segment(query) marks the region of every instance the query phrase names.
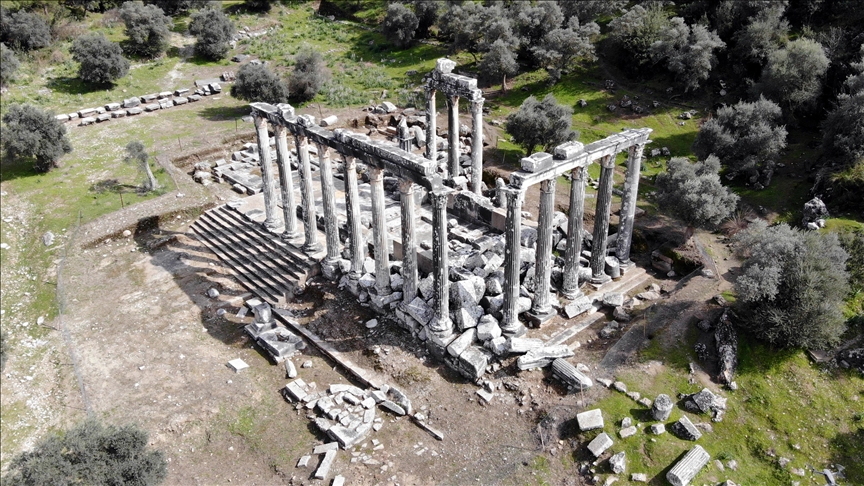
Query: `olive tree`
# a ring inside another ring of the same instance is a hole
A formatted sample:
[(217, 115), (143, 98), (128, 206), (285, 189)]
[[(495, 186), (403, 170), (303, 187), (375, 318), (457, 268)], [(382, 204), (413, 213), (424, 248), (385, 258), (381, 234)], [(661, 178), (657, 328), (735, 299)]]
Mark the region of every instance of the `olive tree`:
[(773, 51), (769, 54), (767, 63), (764, 68), (759, 83), (753, 87), (754, 93), (760, 93), (773, 100), (777, 101), (780, 105), (793, 110), (800, 107), (813, 104), (822, 91), (822, 82), (830, 63), (820, 43), (807, 38), (800, 38), (787, 44), (786, 48)]
[(381, 27), (384, 34), (387, 39), (398, 48), (404, 48), (409, 46), (414, 38), (419, 24), (416, 14), (401, 3), (391, 3), (388, 6), (386, 15)]
[(619, 54), (619, 63), (631, 71), (638, 71), (647, 66), (653, 64), (650, 51), (653, 43), (659, 39), (669, 23), (666, 13), (658, 3), (650, 3), (647, 8), (639, 4), (635, 5), (621, 16), (614, 19), (609, 23), (609, 36), (613, 44), (617, 47)]
[(159, 7), (167, 15), (172, 16), (186, 12), (192, 9), (202, 9), (210, 5), (214, 4), (213, 0), (145, 0), (145, 4), (151, 4)]
[(478, 67), (480, 77), (491, 82), (501, 80), (502, 89), (505, 93), (507, 89), (506, 82), (508, 76), (512, 76), (518, 73), (519, 66), (516, 60), (516, 55), (510, 44), (500, 38), (490, 47), (489, 51), (485, 53)]
[(720, 161), (713, 155), (700, 162), (692, 163), (685, 157), (674, 157), (668, 162), (666, 172), (658, 174), (656, 179), (657, 201), (660, 208), (673, 214), (687, 224), (685, 235), (685, 242), (692, 237), (694, 228), (714, 228), (722, 221), (732, 215), (736, 208), (739, 198), (726, 187), (722, 185), (719, 174)]
[(852, 63), (852, 67), (856, 72), (847, 78), (844, 85), (846, 91), (838, 96), (837, 106), (831, 111), (823, 122), (822, 127), (823, 133), (822, 148), (825, 154), (838, 160), (845, 165), (851, 165), (858, 162), (864, 161), (864, 45), (862, 45), (862, 57), (860, 62)]
[(763, 66), (771, 54), (785, 45), (788, 40), (789, 23), (783, 18), (785, 4), (775, 4), (761, 10), (744, 25), (735, 35), (735, 52), (740, 58)]
[(8, 48), (5, 44), (0, 43), (0, 86), (6, 86), (13, 78), (15, 73), (20, 65), (19, 61), (13, 50)]
[(702, 82), (707, 80), (716, 62), (715, 51), (725, 49), (725, 44), (715, 32), (710, 32), (704, 25), (696, 24), (688, 27), (683, 18), (676, 17), (671, 19), (666, 27), (661, 30), (659, 39), (652, 43), (650, 50), (650, 56), (656, 62), (665, 62), (667, 68), (676, 75), (678, 79), (684, 86), (686, 91), (697, 89)]
[(261, 101), (272, 104), (284, 103), (288, 102), (288, 90), (276, 74), (271, 71), (264, 65), (247, 63), (241, 67), (237, 73), (236, 80), (230, 90), (232, 97), (252, 102)]
[(841, 246), (835, 233), (823, 233), (792, 228), (785, 224), (770, 227), (760, 219), (735, 238), (738, 254), (745, 258), (741, 273), (735, 283), (739, 313), (743, 326), (771, 344), (787, 347), (826, 348), (838, 343), (845, 328), (845, 320), (842, 312), (843, 300), (849, 291), (848, 276), (845, 266), (848, 256)]
[(47, 172), (52, 168), (57, 167), (58, 160), (65, 154), (72, 152), (72, 146), (66, 134), (66, 129), (51, 113), (30, 105), (21, 105), (13, 104), (3, 116), (3, 128), (0, 134), (6, 158), (10, 161), (22, 158), (29, 158), (34, 160), (34, 169), (38, 172)]
[(144, 486), (151, 486), (161, 484), (167, 476), (167, 464), (162, 451), (148, 449), (148, 433), (134, 425), (106, 426), (93, 419), (89, 419), (61, 434), (52, 434), (42, 439), (29, 451), (21, 453), (10, 461), (8, 471), (3, 480), (3, 484), (16, 485), (80, 484), (132, 484)]
[(234, 24), (222, 11), (208, 8), (199, 11), (193, 14), (189, 26), (189, 33), (196, 37), (195, 52), (203, 57), (214, 60), (224, 59), (230, 48), (230, 42), (235, 32)]
[(161, 54), (167, 46), (172, 22), (170, 17), (166, 16), (160, 8), (154, 5), (144, 5), (141, 0), (125, 2), (119, 11), (121, 17), (125, 24), (125, 33), (128, 38), (126, 45), (128, 51), (135, 54), (148, 57), (155, 57)]
[(295, 63), (294, 68), (288, 80), (288, 89), (291, 97), (300, 101), (307, 101), (314, 98), (328, 78), (324, 60), (321, 54), (308, 45), (304, 45), (298, 52), (295, 58)]
[(534, 48), (534, 52), (541, 65), (546, 68), (552, 81), (556, 82), (573, 67), (576, 61), (582, 59), (595, 60), (595, 50), (592, 39), (601, 33), (599, 27), (594, 21), (580, 26), (578, 17), (572, 16), (565, 26), (551, 30), (544, 36), (542, 44)]
[(156, 190), (159, 186), (149, 164), (149, 155), (145, 150), (144, 145), (139, 141), (132, 141), (127, 144), (125, 150), (124, 162), (129, 164), (135, 166), (138, 170), (145, 178), (142, 188), (144, 192)]
[[(719, 159), (721, 164), (729, 169), (733, 176), (738, 173), (744, 173), (751, 177), (758, 177), (761, 170), (764, 176), (772, 171), (780, 151), (786, 147), (787, 130), (780, 123), (783, 113), (777, 104), (760, 96), (756, 102), (740, 102), (734, 105), (720, 108), (714, 117), (705, 122), (700, 129), (693, 144), (693, 151), (699, 159), (704, 159), (713, 154)], [(765, 182), (771, 182), (769, 177)]]
[(10, 13), (4, 9), (0, 9), (0, 41), (15, 49), (28, 51), (48, 46), (51, 42), (51, 35), (49, 25), (43, 18), (36, 14), (24, 11)]
[(553, 147), (567, 141), (576, 140), (580, 134), (571, 129), (573, 112), (571, 108), (558, 104), (554, 96), (550, 93), (540, 102), (533, 96), (528, 97), (521, 105), (519, 110), (509, 115), (506, 120), (505, 129), (511, 135), (513, 142), (523, 148), (528, 155), (532, 154), (537, 146), (541, 146), (544, 150), (549, 151)]
[(119, 44), (109, 41), (103, 34), (86, 34), (76, 39), (70, 50), (73, 55), (73, 59), (80, 63), (78, 74), (81, 79), (87, 82), (98, 84), (105, 84), (110, 83), (128, 74), (130, 63), (122, 54), (122, 50)]

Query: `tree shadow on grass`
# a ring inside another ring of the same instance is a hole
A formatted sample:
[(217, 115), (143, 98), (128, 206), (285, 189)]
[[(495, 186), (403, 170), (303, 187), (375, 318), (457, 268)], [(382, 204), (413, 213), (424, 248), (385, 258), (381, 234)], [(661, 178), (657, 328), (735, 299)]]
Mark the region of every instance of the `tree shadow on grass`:
[(250, 108), (246, 105), (242, 105), (240, 106), (214, 107), (204, 108), (198, 111), (198, 116), (209, 121), (219, 121), (236, 120), (250, 115)]
[(42, 175), (34, 169), (34, 159), (28, 157), (10, 158), (3, 154), (2, 166), (0, 164), (0, 182), (4, 182), (21, 178)]
[(110, 83), (102, 84), (98, 84), (88, 83), (76, 77), (56, 77), (48, 80), (46, 85), (49, 89), (66, 94), (88, 94), (94, 92), (113, 88), (114, 85)]
[[(854, 427), (857, 423), (857, 430), (853, 430), (847, 433), (839, 434), (832, 439), (829, 444), (831, 451), (831, 461), (834, 465), (831, 470), (837, 471), (839, 465), (846, 469), (843, 472), (845, 479), (841, 482), (844, 484), (864, 484), (864, 462), (860, 459), (864, 458), (864, 412), (859, 412), (855, 417), (856, 423), (851, 426)], [(864, 393), (864, 390), (859, 390), (859, 394)]]

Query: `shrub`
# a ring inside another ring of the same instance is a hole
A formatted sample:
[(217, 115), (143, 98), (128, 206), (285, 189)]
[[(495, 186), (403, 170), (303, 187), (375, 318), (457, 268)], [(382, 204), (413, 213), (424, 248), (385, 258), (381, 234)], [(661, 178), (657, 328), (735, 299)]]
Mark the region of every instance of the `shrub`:
[(203, 57), (214, 60), (224, 59), (230, 48), (230, 42), (235, 30), (233, 23), (221, 10), (205, 9), (193, 14), (189, 27), (189, 33), (196, 37), (195, 51)]
[(126, 26), (125, 33), (128, 38), (127, 49), (132, 53), (148, 57), (155, 57), (161, 54), (166, 48), (172, 22), (170, 18), (164, 14), (160, 8), (154, 5), (144, 5), (140, 0), (125, 2), (120, 10), (120, 15)]
[(419, 24), (419, 20), (415, 14), (401, 3), (392, 3), (388, 6), (385, 19), (382, 25), (382, 30), (386, 38), (398, 48), (404, 48), (409, 46), (414, 38)]
[(283, 103), (288, 101), (288, 91), (277, 75), (273, 73), (263, 64), (255, 64), (247, 63), (241, 67), (237, 73), (235, 84), (231, 88), (231, 95), (236, 98), (252, 102), (261, 101), (273, 104)]
[(34, 169), (38, 172), (46, 172), (57, 166), (58, 159), (63, 155), (72, 151), (72, 146), (66, 135), (66, 129), (60, 122), (56, 120), (53, 114), (32, 106), (26, 105), (11, 105), (2, 119), (4, 126), (2, 132), (2, 142), (6, 156), (11, 160), (22, 158), (34, 158)]
[(288, 83), (288, 88), (291, 97), (300, 101), (307, 101), (313, 99), (328, 78), (325, 68), (323, 57), (316, 51), (307, 45), (303, 45), (296, 56), (294, 69), (289, 78)]
[(145, 3), (157, 6), (167, 15), (172, 16), (186, 12), (191, 9), (202, 9), (214, 3), (212, 0), (146, 0)]
[(81, 79), (87, 82), (98, 84), (110, 83), (124, 76), (128, 73), (130, 63), (122, 54), (122, 50), (118, 44), (110, 41), (102, 34), (89, 34), (74, 40), (71, 50), (74, 60), (80, 63), (78, 75)]
[(167, 464), (161, 451), (147, 449), (148, 436), (147, 432), (131, 425), (117, 427), (103, 425), (91, 418), (61, 435), (51, 435), (41, 440), (31, 451), (23, 453), (12, 459), (3, 484), (18, 485), (74, 484), (98, 484), (109, 485), (132, 484), (144, 486), (161, 484), (167, 474)]

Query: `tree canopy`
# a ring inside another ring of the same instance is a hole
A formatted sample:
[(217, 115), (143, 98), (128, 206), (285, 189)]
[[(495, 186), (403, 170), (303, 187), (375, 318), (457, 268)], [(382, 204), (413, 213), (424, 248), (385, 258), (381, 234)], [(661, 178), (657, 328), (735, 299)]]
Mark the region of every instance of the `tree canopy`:
[(191, 9), (201, 9), (213, 3), (212, 0), (146, 0), (145, 3), (155, 5), (162, 9), (166, 15), (173, 16), (190, 10)]
[(675, 73), (679, 82), (684, 85), (686, 91), (697, 89), (703, 81), (707, 80), (716, 62), (715, 51), (725, 49), (725, 44), (715, 32), (709, 32), (705, 26), (697, 24), (688, 27), (683, 18), (675, 17), (661, 30), (658, 39), (650, 45), (650, 56), (656, 62), (664, 61), (671, 72)]
[(17, 12), (11, 13), (0, 7), (0, 42), (4, 43), (13, 48), (28, 51), (48, 46), (51, 42), (51, 33), (48, 23), (39, 15), (21, 10)]
[(125, 2), (118, 12), (126, 25), (125, 33), (128, 38), (126, 45), (128, 51), (134, 54), (149, 57), (156, 57), (164, 51), (167, 45), (172, 23), (170, 17), (166, 16), (160, 8), (155, 5), (144, 5), (141, 0)]
[(13, 458), (3, 482), (10, 485), (42, 485), (51, 484), (62, 485), (83, 484), (152, 486), (162, 483), (167, 475), (167, 463), (162, 452), (147, 449), (148, 433), (135, 426), (106, 426), (90, 418), (61, 435), (51, 435), (41, 440), (31, 451), (23, 453)]
[(203, 57), (214, 60), (224, 59), (230, 48), (229, 44), (235, 32), (235, 28), (233, 23), (223, 11), (214, 9), (204, 9), (193, 14), (189, 26), (189, 33), (196, 37), (195, 52)]
[(829, 65), (829, 61), (821, 45), (816, 41), (806, 38), (800, 38), (787, 44), (786, 48), (776, 50), (770, 53), (759, 82), (754, 88), (755, 93), (761, 93), (785, 107), (793, 109), (806, 105), (812, 104), (822, 92), (822, 83)]
[(288, 80), (288, 89), (291, 97), (300, 101), (307, 101), (314, 98), (328, 78), (323, 58), (321, 54), (308, 45), (303, 45), (296, 55), (294, 68)]
[[(740, 102), (734, 105), (720, 108), (714, 117), (705, 122), (700, 129), (693, 144), (693, 151), (699, 159), (705, 159), (712, 154), (718, 157), (721, 163), (735, 173), (743, 172), (752, 178), (758, 178), (760, 172), (772, 171), (781, 150), (786, 147), (787, 130), (780, 123), (782, 112), (778, 104), (762, 97), (754, 102)], [(763, 183), (771, 181), (769, 176)]]
[(484, 55), (478, 66), (479, 73), (481, 78), (490, 82), (501, 80), (502, 86), (502, 90), (506, 91), (506, 77), (518, 74), (519, 66), (516, 60), (516, 56), (510, 44), (499, 38)]
[(573, 112), (571, 108), (559, 104), (552, 93), (546, 95), (542, 101), (538, 101), (534, 96), (528, 97), (520, 106), (519, 110), (509, 115), (506, 120), (505, 129), (511, 135), (513, 142), (523, 148), (528, 155), (532, 154), (538, 145), (548, 152), (553, 147), (565, 142), (578, 139), (579, 133), (571, 129)]
[(567, 23), (566, 27), (562, 27), (551, 30), (544, 37), (541, 45), (534, 47), (534, 53), (541, 65), (545, 67), (550, 75), (550, 79), (556, 82), (573, 67), (575, 61), (582, 59), (595, 60), (595, 51), (592, 39), (601, 33), (599, 27), (595, 22), (590, 22), (584, 25), (580, 25), (578, 17), (572, 16)]
[(272, 104), (288, 103), (288, 90), (276, 74), (271, 71), (264, 65), (247, 63), (241, 67), (237, 73), (235, 82), (232, 86), (230, 92), (233, 97), (252, 102), (261, 101)]
[(66, 129), (51, 113), (27, 104), (23, 105), (12, 104), (2, 119), (4, 125), (1, 132), (3, 147), (6, 155), (11, 161), (20, 158), (34, 158), (34, 169), (39, 172), (46, 172), (57, 166), (57, 162), (61, 156), (72, 151), (72, 146), (66, 134)]
[(110, 83), (128, 74), (130, 63), (122, 54), (122, 50), (118, 44), (110, 41), (102, 34), (86, 34), (77, 38), (70, 49), (74, 60), (80, 63), (78, 74), (81, 79), (87, 82), (98, 84), (105, 84)]
[(621, 16), (612, 20), (609, 24), (611, 41), (617, 46), (621, 60), (620, 64), (632, 72), (637, 71), (653, 63), (650, 51), (654, 42), (659, 40), (669, 23), (667, 15), (660, 4), (652, 3), (646, 8), (639, 4), (635, 5)]
[(864, 163), (864, 44), (861, 49), (862, 56), (860, 62), (851, 63), (855, 73), (848, 76), (844, 84), (845, 92), (838, 95), (838, 104), (828, 115), (822, 125), (823, 133), (822, 148), (827, 156), (834, 158), (844, 165), (851, 165), (857, 163)]
[(387, 12), (382, 26), (382, 30), (387, 40), (399, 48), (404, 48), (409, 46), (414, 38), (419, 24), (416, 14), (401, 3), (390, 3), (387, 8)]
[(688, 225), (686, 240), (691, 236), (693, 227), (709, 228), (714, 227), (734, 213), (739, 198), (721, 183), (719, 174), (720, 162), (718, 158), (712, 155), (700, 162), (692, 163), (685, 157), (675, 157), (669, 160), (666, 171), (657, 175), (655, 184), (657, 188), (657, 202), (660, 207), (670, 212)]
[(760, 219), (736, 237), (736, 250), (746, 259), (735, 285), (738, 296), (739, 315), (743, 321), (743, 325), (757, 336), (772, 344), (786, 347), (827, 348), (837, 343), (845, 329), (845, 320), (842, 313), (843, 301), (849, 290), (845, 263), (848, 256), (841, 246), (835, 233), (823, 233), (790, 228), (786, 223), (771, 227)]

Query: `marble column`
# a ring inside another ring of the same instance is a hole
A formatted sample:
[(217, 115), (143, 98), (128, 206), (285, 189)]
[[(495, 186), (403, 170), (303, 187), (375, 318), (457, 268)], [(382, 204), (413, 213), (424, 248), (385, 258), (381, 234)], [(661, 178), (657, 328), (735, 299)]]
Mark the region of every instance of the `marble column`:
[(415, 184), (407, 180), (401, 180), (399, 186), (400, 193), (402, 246), (403, 262), (402, 266), (403, 286), (403, 301), (406, 305), (413, 301), (417, 294), (418, 282), (418, 269), (415, 230), (416, 209), (415, 204)]
[(426, 158), (436, 163), (437, 166), (437, 123), (436, 94), (435, 90), (427, 88), (425, 93), (426, 97), (426, 109), (427, 135)]
[(472, 143), (471, 156), (472, 164), (471, 189), (475, 194), (482, 195), (481, 187), (483, 167), (483, 126), (482, 111), (484, 99), (471, 100), (472, 128)]
[(366, 255), (366, 249), (364, 245), (360, 214), (360, 205), (358, 183), (358, 179), (356, 169), (356, 158), (352, 156), (346, 156), (344, 159), (344, 177), (346, 196), (346, 207), (349, 237), (349, 243), (351, 255), (351, 269), (348, 277), (355, 282), (362, 276), (364, 270), (363, 266)]
[(317, 212), (315, 204), (314, 190), (312, 185), (311, 166), (309, 151), (309, 144), (308, 137), (301, 135), (295, 135), (295, 143), (300, 163), (301, 185), (301, 203), (303, 208), (305, 241), (302, 250), (307, 253), (315, 253), (321, 250), (321, 246), (317, 239)]
[(504, 284), (503, 286), (504, 302), (502, 310), (503, 318), (500, 326), (504, 334), (517, 337), (524, 335), (527, 330), (518, 320), (517, 307), (517, 301), (520, 295), (521, 239), (521, 220), (522, 204), (524, 196), (521, 190), (507, 187), (500, 189), (506, 198), (507, 214), (505, 224)]
[(555, 207), (555, 193), (556, 179), (542, 180), (540, 188), (540, 200), (538, 224), (537, 229), (538, 235), (536, 243), (535, 290), (531, 309), (528, 314), (531, 321), (539, 325), (553, 317), (556, 313), (551, 304), (550, 294), (551, 286), (550, 282), (552, 262), (552, 223)]
[(253, 116), (254, 122), (257, 133), (257, 141), (263, 184), (263, 191), (265, 211), (265, 216), (264, 227), (269, 230), (274, 230), (279, 227), (276, 217), (277, 208), (272, 165), (270, 158), (270, 153), (268, 127), (268, 123), (266, 118), (262, 116)]
[(611, 155), (602, 158), (600, 162), (601, 171), (597, 195), (591, 257), (590, 261), (592, 272), (591, 284), (600, 285), (611, 280), (611, 276), (604, 273), (611, 208), (615, 156)]
[(290, 160), (290, 154), (287, 141), (287, 128), (277, 123), (274, 127), (276, 142), (276, 148), (283, 208), (284, 228), (283, 239), (292, 239), (298, 236), (297, 220), (296, 215), (296, 204), (294, 194), (294, 188)]
[(449, 148), (448, 167), (449, 179), (459, 176), (459, 168), (460, 170), (459, 159), (460, 154), (459, 145), (459, 127), (460, 127), (458, 115), (459, 105), (459, 96), (448, 96), (447, 100), (448, 116), (448, 142)]
[(399, 147), (403, 150), (407, 152), (411, 152), (412, 150), (413, 139), (410, 132), (405, 116), (400, 121), (398, 125), (398, 133)]
[(433, 211), (432, 225), (433, 233), (432, 249), (433, 255), (434, 316), (430, 322), (429, 329), (435, 336), (441, 339), (445, 339), (453, 334), (453, 323), (449, 316), (449, 254), (447, 219), (447, 210), (448, 196), (451, 191), (446, 188), (440, 188), (430, 193)]
[(335, 203), (335, 193), (331, 159), (329, 146), (317, 144), (324, 217), (326, 248), (326, 256), (322, 262), (322, 272), (325, 278), (332, 279), (336, 278), (338, 271), (338, 262), (340, 255), (340, 247), (338, 229), (338, 221)]
[(377, 167), (370, 166), (370, 177), (372, 212), (372, 220), (374, 244), (374, 253), (376, 268), (375, 282), (374, 289), (377, 295), (382, 296), (391, 294), (390, 280), (389, 245), (386, 224), (383, 179), (383, 170)]
[(562, 295), (571, 300), (581, 297), (582, 293), (579, 288), (578, 276), (579, 270), (579, 260), (582, 249), (585, 188), (586, 176), (587, 171), (585, 167), (578, 167), (572, 170), (568, 222), (568, 232), (564, 259), (563, 282), (561, 291)]
[(622, 199), (621, 218), (618, 231), (616, 256), (619, 260), (622, 273), (634, 264), (630, 259), (631, 242), (638, 195), (638, 189), (644, 144), (630, 146), (628, 155), (627, 168)]

